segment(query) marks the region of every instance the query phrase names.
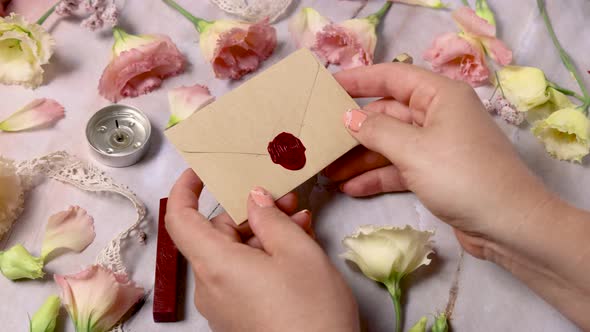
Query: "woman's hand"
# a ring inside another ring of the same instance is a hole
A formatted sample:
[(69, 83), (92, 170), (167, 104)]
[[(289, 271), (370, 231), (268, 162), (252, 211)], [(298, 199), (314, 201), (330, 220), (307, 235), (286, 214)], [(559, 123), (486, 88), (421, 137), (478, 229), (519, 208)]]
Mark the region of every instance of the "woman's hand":
[(196, 283), (194, 301), (197, 308), (208, 321), (213, 331), (359, 331), (359, 323), (356, 303), (348, 286), (319, 246), (307, 233), (311, 233), (311, 217), (308, 211), (304, 211), (288, 216), (295, 211), (297, 203), (293, 194), (286, 195), (275, 204), (273, 198), (262, 188), (253, 189), (248, 200), (248, 223), (237, 226), (226, 213), (209, 221), (198, 212), (198, 199), (203, 187), (202, 182), (192, 170), (186, 170), (171, 191), (167, 208), (166, 227), (176, 245), (191, 264)]
[(492, 261), (507, 269), (585, 330), (590, 330), (590, 289), (588, 277), (590, 273), (590, 251), (587, 244), (590, 237), (590, 214), (570, 206), (548, 191), (521, 161), (508, 140), (492, 120), (471, 87), (410, 65), (397, 63), (358, 68), (336, 74), (336, 78), (353, 97), (383, 97), (371, 103), (362, 111), (348, 112), (344, 120), (350, 132), (366, 148), (357, 148), (326, 169), (325, 174), (334, 180), (342, 181), (341, 191), (353, 196), (365, 196), (379, 193), (411, 190), (438, 217), (452, 226), (461, 245), (472, 255)]
[(437, 216), (455, 228), (462, 245), (473, 255), (482, 257), (486, 240), (511, 241), (523, 222), (527, 222), (526, 213), (550, 202), (553, 198), (520, 160), (511, 144), (488, 115), (475, 92), (467, 85), (407, 64), (394, 63), (364, 67), (338, 73), (334, 76), (353, 97), (383, 97), (365, 106), (364, 111), (357, 110), (347, 113), (348, 127), (351, 133), (363, 146), (352, 151), (326, 169), (324, 174), (336, 181), (342, 181), (341, 191), (353, 196), (366, 196), (380, 193), (411, 190)]

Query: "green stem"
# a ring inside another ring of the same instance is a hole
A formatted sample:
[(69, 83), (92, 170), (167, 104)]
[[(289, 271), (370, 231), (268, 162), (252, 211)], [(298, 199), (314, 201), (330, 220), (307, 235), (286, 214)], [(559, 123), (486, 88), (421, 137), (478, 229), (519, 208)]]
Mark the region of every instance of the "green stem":
[(49, 10), (42, 15), (36, 22), (38, 25), (42, 25), (50, 15), (54, 12), (56, 8), (59, 3), (59, 1), (56, 3), (48, 9)]
[(564, 88), (553, 82), (549, 81), (548, 82), (550, 87), (568, 96), (571, 96), (579, 100), (580, 101), (584, 102), (586, 101), (583, 96), (580, 95), (574, 91)]
[(387, 12), (392, 5), (392, 1), (386, 1), (384, 5), (381, 7), (379, 11), (366, 17), (366, 19), (370, 21), (373, 25), (377, 26), (380, 22), (382, 18)]
[(385, 284), (389, 292), (394, 305), (396, 317), (396, 325), (395, 332), (402, 332), (402, 322), (403, 320), (401, 304), (401, 290), (399, 286), (399, 283), (393, 282), (391, 285)]
[(462, 0), (462, 2), (464, 5), (465, 6), (470, 7), (470, 6), (467, 0)]
[(213, 23), (204, 19), (197, 17), (193, 15), (173, 0), (163, 0), (163, 3), (164, 2), (173, 8), (181, 14), (186, 18), (193, 23), (193, 24), (199, 33), (203, 32), (206, 27)]
[(502, 87), (501, 84), (499, 77), (496, 70), (495, 72), (494, 70), (494, 73), (498, 87), (499, 87), (502, 94), (502, 97), (505, 98), (505, 95)]
[(590, 94), (587, 89), (581, 77), (573, 64), (573, 61), (567, 52), (563, 48), (560, 43), (556, 35), (547, 13), (544, 0), (537, 0), (538, 7), (543, 17), (543, 19), (551, 38), (555, 46), (558, 50), (562, 61), (565, 66), (575, 80), (579, 86), (584, 96), (583, 100), (585, 101), (584, 106), (584, 111), (586, 111), (590, 102)]

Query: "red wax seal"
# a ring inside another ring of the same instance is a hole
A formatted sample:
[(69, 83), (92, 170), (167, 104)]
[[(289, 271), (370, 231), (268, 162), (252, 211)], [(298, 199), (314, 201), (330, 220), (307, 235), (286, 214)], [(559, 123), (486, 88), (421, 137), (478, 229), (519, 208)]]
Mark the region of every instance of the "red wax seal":
[(282, 132), (273, 139), (268, 145), (268, 151), (272, 160), (275, 164), (279, 164), (285, 168), (291, 170), (298, 170), (304, 167), (306, 161), (305, 152), (306, 148), (299, 139), (290, 133)]

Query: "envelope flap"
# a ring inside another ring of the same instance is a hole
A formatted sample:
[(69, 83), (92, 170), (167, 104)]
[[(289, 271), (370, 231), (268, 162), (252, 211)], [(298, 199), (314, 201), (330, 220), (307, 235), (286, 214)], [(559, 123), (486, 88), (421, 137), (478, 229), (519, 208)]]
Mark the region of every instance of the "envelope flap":
[(266, 146), (281, 131), (298, 132), (305, 115), (320, 65), (311, 53), (305, 50), (285, 59), (197, 112), (179, 124), (166, 131), (166, 135), (181, 151), (189, 153), (245, 153), (257, 155), (267, 155)]

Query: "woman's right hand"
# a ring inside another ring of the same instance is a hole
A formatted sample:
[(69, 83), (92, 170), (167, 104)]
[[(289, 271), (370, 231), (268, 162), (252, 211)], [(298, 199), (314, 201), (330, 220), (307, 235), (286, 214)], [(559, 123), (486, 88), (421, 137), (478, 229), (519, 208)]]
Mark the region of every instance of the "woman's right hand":
[(590, 288), (587, 275), (590, 275), (590, 253), (587, 243), (590, 233), (590, 213), (573, 208), (548, 191), (519, 158), (511, 144), (487, 113), (475, 92), (467, 85), (410, 65), (392, 63), (359, 68), (337, 73), (336, 78), (353, 97), (383, 97), (361, 109), (346, 113), (345, 124), (353, 136), (364, 146), (355, 149), (327, 168), (324, 173), (335, 181), (342, 181), (341, 191), (353, 196), (366, 196), (386, 192), (412, 190), (425, 206), (438, 217), (452, 226), (461, 245), (472, 255), (495, 262), (512, 273), (583, 329), (590, 331)]
[(352, 151), (326, 169), (325, 174), (334, 180), (342, 182), (341, 191), (353, 196), (367, 196), (379, 193), (410, 190), (438, 217), (455, 228), (459, 242), (473, 255), (483, 258), (483, 250), (488, 241), (511, 242), (518, 231), (528, 219), (528, 211), (535, 210), (553, 201), (554, 197), (521, 161), (509, 141), (487, 113), (473, 89), (465, 84), (407, 64), (393, 63), (359, 68), (338, 73), (334, 76), (353, 97), (383, 97), (362, 109), (348, 112), (345, 117), (349, 131), (363, 146)]

